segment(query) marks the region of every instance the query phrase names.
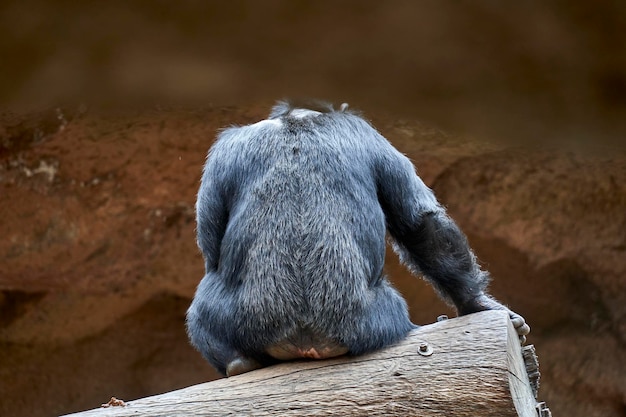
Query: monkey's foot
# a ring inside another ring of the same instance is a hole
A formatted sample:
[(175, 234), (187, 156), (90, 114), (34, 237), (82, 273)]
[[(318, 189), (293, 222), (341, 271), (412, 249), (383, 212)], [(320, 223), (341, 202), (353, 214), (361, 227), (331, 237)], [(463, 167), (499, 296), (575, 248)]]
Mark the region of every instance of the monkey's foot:
[(460, 315), (468, 314), (481, 311), (492, 310), (504, 310), (508, 312), (511, 321), (519, 337), (521, 344), (526, 343), (526, 337), (530, 332), (530, 327), (522, 316), (514, 312), (495, 300), (483, 294), (465, 305), (464, 308), (459, 311)]
[(227, 364), (226, 370), (226, 374), (228, 377), (248, 372), (257, 369), (261, 368), (262, 366), (259, 362), (253, 359), (244, 357), (237, 357)]

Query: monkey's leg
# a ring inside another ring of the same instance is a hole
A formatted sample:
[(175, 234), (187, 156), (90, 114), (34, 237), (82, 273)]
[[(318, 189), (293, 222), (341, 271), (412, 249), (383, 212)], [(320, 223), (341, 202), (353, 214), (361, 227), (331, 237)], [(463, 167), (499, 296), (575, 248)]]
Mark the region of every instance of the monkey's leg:
[(408, 314), (408, 308), (406, 302), (387, 280), (383, 279), (376, 287), (369, 289), (370, 293), (363, 296), (370, 299), (360, 312), (359, 316), (348, 319), (344, 322), (351, 325), (344, 325), (336, 330), (341, 334), (340, 341), (349, 348), (349, 354), (358, 355), (377, 350), (397, 342), (403, 338), (413, 329), (419, 327), (411, 323)]
[(243, 354), (232, 343), (234, 331), (233, 324), (232, 308), (227, 299), (216, 297), (216, 292), (210, 286), (211, 280), (203, 280), (200, 285), (196, 296), (187, 312), (187, 330), (191, 343), (211, 365), (224, 375), (235, 375), (261, 367), (258, 361)]
[(188, 332), (192, 344), (199, 350), (203, 357), (223, 375), (230, 376), (241, 374), (264, 366), (259, 361), (241, 354), (238, 350), (228, 344), (220, 335), (203, 325), (202, 321), (190, 315), (187, 322)]

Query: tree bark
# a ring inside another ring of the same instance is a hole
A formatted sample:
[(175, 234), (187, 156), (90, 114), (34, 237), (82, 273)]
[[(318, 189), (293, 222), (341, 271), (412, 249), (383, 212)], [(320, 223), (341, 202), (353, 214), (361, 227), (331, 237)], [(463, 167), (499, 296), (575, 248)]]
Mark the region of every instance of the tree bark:
[(214, 416), (237, 415), (276, 416), (447, 416), (451, 417), (472, 416), (512, 416), (537, 417), (537, 403), (525, 366), (519, 341), (506, 312), (500, 311), (488, 311), (422, 326), (396, 345), (368, 355), (319, 361), (305, 361), (286, 363), (226, 379), (222, 379), (163, 394), (131, 401), (124, 406), (115, 406), (71, 414), (75, 417), (100, 416)]

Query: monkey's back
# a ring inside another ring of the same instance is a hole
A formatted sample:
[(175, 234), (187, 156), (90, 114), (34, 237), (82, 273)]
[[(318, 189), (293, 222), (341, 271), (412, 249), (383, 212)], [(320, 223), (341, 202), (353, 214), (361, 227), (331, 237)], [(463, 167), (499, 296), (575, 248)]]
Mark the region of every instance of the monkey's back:
[(335, 333), (330, 327), (345, 325), (346, 317), (356, 317), (374, 298), (375, 286), (380, 285), (385, 249), (385, 217), (378, 202), (372, 155), (376, 143), (369, 142), (367, 137), (343, 137), (336, 120), (323, 115), (315, 118), (285, 118), (227, 130), (222, 134), (220, 146), (228, 146), (236, 157), (228, 163), (230, 199), (228, 224), (221, 243), (219, 269), (222, 279), (236, 287), (237, 325), (243, 331), (271, 327), (283, 335), (305, 328), (324, 333)]

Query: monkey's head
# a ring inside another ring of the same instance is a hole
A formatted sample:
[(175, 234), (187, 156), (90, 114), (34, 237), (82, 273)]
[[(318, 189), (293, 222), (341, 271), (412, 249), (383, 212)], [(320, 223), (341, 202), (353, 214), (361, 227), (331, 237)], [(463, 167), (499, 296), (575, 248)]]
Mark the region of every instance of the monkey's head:
[(338, 112), (344, 112), (348, 111), (348, 103), (342, 103), (337, 111), (331, 103), (320, 100), (310, 99), (289, 99), (289, 100), (280, 100), (272, 109), (269, 116), (269, 119), (274, 119), (290, 115), (297, 118), (301, 118), (315, 113), (320, 114)]

